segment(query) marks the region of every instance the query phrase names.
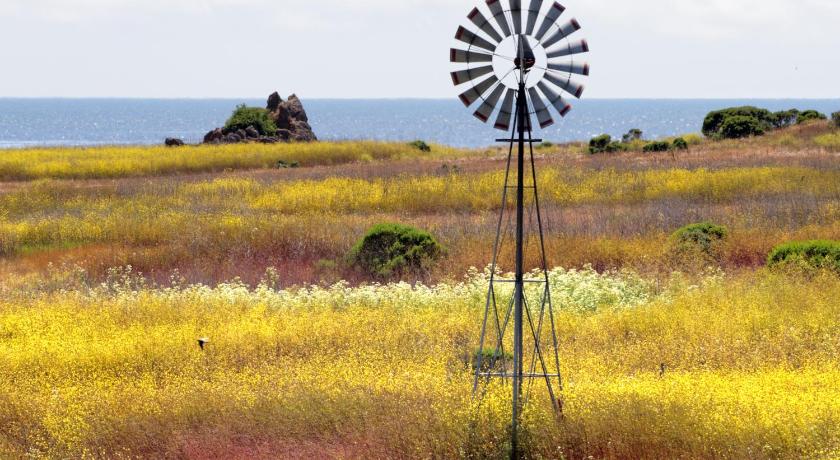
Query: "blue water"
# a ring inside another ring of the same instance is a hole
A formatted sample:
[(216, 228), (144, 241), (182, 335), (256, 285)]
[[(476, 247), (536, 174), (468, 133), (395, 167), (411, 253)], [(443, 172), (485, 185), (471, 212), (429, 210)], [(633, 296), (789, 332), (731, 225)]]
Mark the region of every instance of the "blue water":
[[(197, 143), (210, 128), (222, 125), (237, 103), (264, 106), (265, 100), (151, 100), (129, 99), (0, 99), (0, 147), (47, 145), (158, 144), (168, 137), (177, 137)], [(479, 147), (490, 145), (502, 134), (479, 122), (456, 100), (407, 100), (303, 100), (316, 134), (323, 140), (366, 139), (404, 141), (419, 139), (456, 146)], [(840, 112), (840, 99), (829, 100), (587, 100), (579, 101), (565, 120), (535, 135), (554, 142), (585, 140), (602, 133), (619, 136), (632, 128), (643, 129), (646, 139), (699, 131), (705, 114), (711, 110), (738, 105), (754, 105), (774, 110), (794, 108), (819, 110), (824, 113)]]

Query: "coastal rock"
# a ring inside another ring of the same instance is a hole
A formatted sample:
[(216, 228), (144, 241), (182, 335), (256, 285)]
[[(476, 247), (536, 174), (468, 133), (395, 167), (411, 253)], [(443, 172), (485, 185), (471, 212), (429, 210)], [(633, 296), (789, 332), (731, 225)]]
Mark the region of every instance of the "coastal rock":
[(169, 147), (173, 147), (182, 146), (184, 145), (184, 141), (180, 139), (174, 138), (166, 138), (165, 141), (165, 145)]
[(221, 128), (217, 128), (212, 130), (205, 135), (203, 142), (206, 143), (217, 143), (221, 141), (225, 138), (225, 134)]
[(266, 108), (270, 117), (278, 129), (275, 136), (264, 136), (253, 126), (235, 131), (217, 128), (207, 133), (204, 137), (203, 142), (216, 144), (223, 143), (254, 142), (268, 143), (283, 142), (312, 142), (318, 140), (309, 122), (308, 116), (301, 100), (293, 93), (285, 102), (278, 93), (274, 92), (268, 97)]
[[(270, 116), (279, 130), (289, 132), (288, 139), (301, 142), (306, 142), (317, 141), (317, 138), (308, 122), (309, 119), (301, 101), (295, 94), (289, 96), (288, 100), (284, 101), (275, 93), (268, 97), (267, 108)], [(281, 138), (287, 138), (283, 135), (277, 134)]]
[(270, 112), (276, 111), (279, 106), (283, 101), (278, 92), (274, 92), (269, 96), (267, 104), (267, 110)]

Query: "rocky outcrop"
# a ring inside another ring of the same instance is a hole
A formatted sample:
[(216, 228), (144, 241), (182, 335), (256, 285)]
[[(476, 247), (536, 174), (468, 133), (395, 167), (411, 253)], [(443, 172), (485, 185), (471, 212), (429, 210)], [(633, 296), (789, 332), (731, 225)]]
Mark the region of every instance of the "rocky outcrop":
[(298, 97), (293, 94), (284, 102), (276, 91), (269, 96), (266, 108), (281, 134), (278, 135), (282, 140), (289, 141), (307, 142), (316, 141), (317, 139), (309, 123), (308, 117), (302, 103)]
[(226, 143), (255, 142), (267, 143), (288, 142), (312, 142), (318, 140), (310, 125), (308, 116), (299, 98), (293, 94), (285, 102), (276, 91), (268, 97), (266, 109), (279, 130), (274, 136), (262, 136), (254, 126), (234, 131), (217, 128), (207, 133), (202, 142), (219, 144)]
[(166, 138), (165, 143), (166, 146), (171, 147), (176, 147), (185, 145), (184, 141), (180, 139), (174, 138)]

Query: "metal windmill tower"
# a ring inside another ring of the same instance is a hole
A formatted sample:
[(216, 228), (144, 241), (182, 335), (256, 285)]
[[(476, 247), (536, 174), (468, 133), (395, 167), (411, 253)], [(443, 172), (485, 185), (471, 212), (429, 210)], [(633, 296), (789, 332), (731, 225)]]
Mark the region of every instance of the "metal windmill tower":
[[(569, 38), (581, 28), (577, 20), (560, 20), (566, 9), (561, 4), (531, 0), (527, 9), (523, 9), (521, 0), (486, 0), (486, 9), (476, 7), (467, 15), (472, 27), (458, 27), (455, 37), (459, 47), (450, 49), (450, 61), (460, 68), (451, 74), (454, 85), (465, 87), (459, 98), (468, 108), (477, 104), (474, 116), (486, 124), (495, 113), (495, 128), (511, 132), (510, 138), (497, 140), (509, 144), (506, 177), (494, 251), (474, 383), (474, 395), (479, 397), (492, 379), (512, 380), (511, 454), (514, 459), (520, 456), (519, 436), (522, 411), (526, 405), (534, 382), (543, 379), (554, 410), (562, 414), (562, 382), (543, 231), (543, 219), (540, 209), (533, 149), (533, 144), (543, 141), (533, 138), (532, 115), (542, 130), (555, 122), (548, 107), (552, 107), (564, 118), (572, 107), (561, 94), (566, 93), (576, 98), (581, 97), (585, 87), (573, 80), (573, 75), (589, 75), (589, 65), (575, 58), (590, 50), (586, 40)], [(525, 224), (526, 190), (534, 195), (532, 202), (536, 218), (542, 274), (538, 279), (525, 279)], [(515, 254), (513, 279), (503, 279), (497, 274), (504, 237), (503, 225), (511, 189), (515, 192)], [(499, 286), (513, 284), (513, 294), (510, 301), (499, 302)], [(516, 170), (515, 185), (510, 184), (511, 169), (515, 152)], [(508, 369), (506, 350), (512, 343), (512, 369)], [(483, 355), (487, 345), (492, 354)], [(526, 170), (526, 162), (530, 168), (530, 175)], [(527, 380), (527, 392), (522, 392)]]

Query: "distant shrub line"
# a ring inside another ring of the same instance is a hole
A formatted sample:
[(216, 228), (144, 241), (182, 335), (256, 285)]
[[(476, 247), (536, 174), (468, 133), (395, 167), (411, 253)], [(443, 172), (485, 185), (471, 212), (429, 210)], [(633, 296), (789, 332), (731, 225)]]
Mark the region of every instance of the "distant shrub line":
[(741, 106), (728, 108), (711, 112), (704, 119), (702, 131), (705, 136), (715, 139), (737, 139), (762, 135), (769, 131), (784, 128), (814, 120), (823, 120), (827, 119), (826, 115), (814, 110), (799, 111), (798, 109), (791, 109), (786, 111), (772, 112), (768, 110), (752, 106)]
[(628, 133), (624, 134), (621, 141), (614, 141), (609, 134), (605, 134), (597, 136), (591, 139), (589, 145), (589, 154), (609, 153), (642, 149), (641, 150), (645, 152), (664, 152), (672, 150), (686, 150), (690, 147), (688, 141), (683, 137), (678, 137), (671, 141), (663, 140), (648, 142), (643, 142), (643, 132), (638, 129), (631, 129)]

